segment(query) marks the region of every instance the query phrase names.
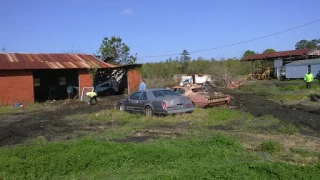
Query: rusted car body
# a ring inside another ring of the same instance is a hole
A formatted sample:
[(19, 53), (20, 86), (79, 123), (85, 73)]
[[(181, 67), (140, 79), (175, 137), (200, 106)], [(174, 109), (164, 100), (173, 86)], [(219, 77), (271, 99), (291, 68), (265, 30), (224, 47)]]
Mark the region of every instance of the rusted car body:
[(181, 95), (189, 97), (196, 107), (204, 108), (207, 107), (219, 106), (228, 104), (230, 101), (231, 97), (221, 92), (217, 92), (212, 90), (209, 90), (202, 86), (196, 85), (193, 85), (189, 86), (183, 86), (185, 87), (179, 86), (175, 86), (171, 89)]

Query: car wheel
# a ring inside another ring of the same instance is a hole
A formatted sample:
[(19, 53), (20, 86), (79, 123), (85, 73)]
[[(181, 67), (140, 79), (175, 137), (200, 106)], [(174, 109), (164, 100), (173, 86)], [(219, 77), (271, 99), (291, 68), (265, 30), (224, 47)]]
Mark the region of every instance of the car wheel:
[(151, 107), (150, 106), (146, 106), (145, 109), (145, 115), (148, 116), (153, 116), (154, 114), (154, 113)]
[(124, 105), (121, 103), (119, 105), (119, 109), (120, 111), (124, 111), (125, 109)]

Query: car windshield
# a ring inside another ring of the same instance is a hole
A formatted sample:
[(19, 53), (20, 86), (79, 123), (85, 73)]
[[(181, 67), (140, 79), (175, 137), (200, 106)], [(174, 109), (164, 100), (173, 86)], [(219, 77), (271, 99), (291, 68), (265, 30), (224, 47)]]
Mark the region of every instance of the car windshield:
[(172, 96), (179, 96), (177, 93), (171, 90), (156, 90), (158, 91), (154, 91), (152, 92), (155, 97), (159, 97)]
[(185, 93), (185, 90), (181, 88), (178, 88), (174, 91), (178, 94), (180, 94), (180, 95)]

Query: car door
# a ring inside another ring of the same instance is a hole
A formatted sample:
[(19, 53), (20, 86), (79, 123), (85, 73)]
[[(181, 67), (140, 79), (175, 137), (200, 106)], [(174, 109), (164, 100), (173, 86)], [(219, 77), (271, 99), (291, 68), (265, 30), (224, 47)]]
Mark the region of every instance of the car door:
[(143, 92), (136, 92), (134, 93), (130, 96), (130, 97), (128, 101), (127, 106), (128, 111), (132, 111), (133, 112), (137, 111), (138, 107), (139, 100), (142, 93)]
[(150, 101), (148, 101), (146, 92), (142, 92), (142, 93), (139, 100), (137, 108), (137, 111), (142, 112), (144, 112), (144, 109), (145, 105)]

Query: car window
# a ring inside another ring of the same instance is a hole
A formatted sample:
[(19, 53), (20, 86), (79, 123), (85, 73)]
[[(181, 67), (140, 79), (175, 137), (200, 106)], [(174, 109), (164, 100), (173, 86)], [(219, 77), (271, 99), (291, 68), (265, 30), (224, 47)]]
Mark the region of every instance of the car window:
[(175, 92), (171, 90), (156, 90), (158, 91), (154, 91), (152, 92), (155, 97), (159, 97), (172, 96), (178, 96), (180, 95)]
[(175, 92), (178, 94), (184, 94), (185, 92), (185, 90), (181, 88), (178, 88)]
[(139, 100), (140, 96), (141, 96), (142, 92), (137, 92), (135, 93), (130, 96), (130, 100)]
[(140, 100), (147, 100), (146, 92), (143, 92), (140, 98)]

